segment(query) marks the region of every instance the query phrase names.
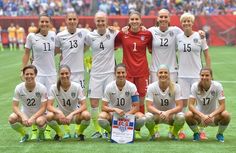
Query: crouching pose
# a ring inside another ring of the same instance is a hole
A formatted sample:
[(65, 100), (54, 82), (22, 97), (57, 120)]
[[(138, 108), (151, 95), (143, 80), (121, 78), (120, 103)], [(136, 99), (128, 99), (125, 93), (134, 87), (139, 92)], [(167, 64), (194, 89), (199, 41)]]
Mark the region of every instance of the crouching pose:
[[(24, 67), (22, 71), (23, 71), (23, 77), (25, 81), (16, 86), (14, 94), (12, 108), (13, 106), (13, 112), (9, 117), (9, 122), (12, 128), (18, 132), (22, 135), (22, 138), (20, 142), (24, 142), (28, 140), (29, 136), (24, 129), (23, 126), (28, 127), (32, 126), (32, 124), (36, 124), (38, 126), (39, 132), (38, 138), (41, 139), (39, 140), (44, 139), (44, 133), (46, 122), (46, 118), (44, 115), (46, 109), (47, 101), (47, 92), (46, 87), (38, 82), (34, 81), (37, 74), (37, 70), (35, 66), (31, 65), (27, 65), (29, 66)], [(19, 105), (20, 103), (22, 107), (20, 110)]]
[(138, 95), (136, 86), (132, 83), (126, 80), (126, 68), (124, 64), (118, 64), (115, 68), (115, 70), (116, 80), (108, 84), (105, 89), (105, 93), (103, 98), (102, 101), (102, 111), (99, 115), (98, 124), (108, 132), (110, 133), (111, 131), (111, 126), (112, 116), (114, 112), (122, 116), (126, 114), (134, 114), (136, 119), (135, 128), (135, 130), (140, 131), (140, 128), (144, 125), (145, 121), (145, 117), (143, 113), (139, 112), (139, 97)]
[(154, 82), (148, 86), (146, 98), (146, 104), (148, 112), (145, 114), (146, 118), (146, 126), (150, 133), (150, 140), (153, 140), (157, 138), (154, 133), (155, 133), (154, 128), (156, 124), (164, 123), (166, 124), (173, 125), (173, 127), (171, 131), (171, 138), (174, 140), (178, 139), (177, 138), (178, 132), (183, 126), (185, 122), (184, 114), (181, 111), (183, 107), (183, 103), (181, 99), (181, 95), (180, 86), (176, 84), (170, 80), (170, 73), (168, 67), (164, 65), (160, 65), (158, 70), (157, 73), (158, 81)]
[[(53, 112), (53, 115), (48, 117), (49, 124), (53, 124), (56, 125), (56, 121), (59, 124), (68, 125), (71, 123), (80, 124), (80, 128), (76, 132), (80, 141), (83, 141), (84, 139), (83, 131), (89, 126), (90, 120), (90, 114), (87, 110), (86, 103), (86, 98), (83, 93), (83, 89), (81, 88), (80, 84), (73, 82), (70, 81), (70, 78), (71, 72), (69, 67), (65, 65), (62, 65), (59, 70), (59, 79), (57, 83), (57, 84), (52, 85), (51, 89), (50, 90), (48, 104), (47, 109), (51, 112)], [(63, 135), (62, 134), (60, 130), (61, 129), (54, 129), (57, 133), (57, 135), (55, 135), (54, 139), (58, 139), (60, 140)], [(58, 107), (56, 109), (53, 105), (55, 99), (56, 99)]]
[(212, 81), (213, 76), (212, 74), (212, 70), (209, 68), (203, 68), (200, 72), (200, 81), (193, 84), (191, 88), (191, 94), (189, 100), (189, 112), (186, 113), (186, 121), (189, 126), (194, 133), (193, 136), (193, 140), (196, 141), (200, 140), (200, 138), (198, 126), (205, 126), (203, 127), (210, 126), (219, 126), (218, 131), (216, 137), (217, 141), (224, 142), (224, 138), (223, 133), (227, 127), (230, 121), (230, 117), (229, 113), (225, 110), (225, 99), (222, 85), (218, 82), (214, 81)]

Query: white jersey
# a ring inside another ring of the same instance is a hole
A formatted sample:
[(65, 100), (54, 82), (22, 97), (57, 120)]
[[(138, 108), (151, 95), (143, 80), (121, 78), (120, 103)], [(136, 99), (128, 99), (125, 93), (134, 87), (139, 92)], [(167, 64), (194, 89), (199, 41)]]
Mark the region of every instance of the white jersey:
[(163, 64), (167, 65), (170, 69), (170, 72), (177, 72), (178, 68), (177, 64), (176, 53), (177, 48), (176, 45), (176, 38), (178, 34), (183, 33), (183, 31), (179, 28), (175, 26), (171, 26), (164, 32), (161, 31), (159, 27), (152, 27), (148, 29), (152, 34), (153, 38), (152, 43), (152, 59), (150, 67), (150, 71), (155, 72), (157, 72), (158, 68), (159, 65)]
[(55, 32), (51, 31), (49, 31), (47, 36), (44, 36), (39, 33), (31, 33), (27, 36), (26, 41), (25, 48), (31, 49), (32, 51), (33, 63), (31, 64), (35, 65), (38, 71), (38, 76), (51, 76), (56, 75), (55, 61), (54, 58), (55, 52), (54, 54), (55, 48), (55, 36), (56, 36)]
[(85, 37), (89, 31), (86, 29), (79, 29), (77, 28), (75, 33), (74, 34), (70, 34), (67, 29), (57, 34), (56, 39), (56, 47), (60, 48), (62, 52), (62, 61), (59, 63), (62, 65), (68, 65), (70, 68), (72, 73), (75, 72), (84, 72), (84, 53)]
[(181, 78), (199, 78), (199, 74), (202, 67), (201, 60), (201, 52), (209, 48), (208, 47), (206, 43), (201, 39), (199, 34), (198, 32), (194, 32), (190, 37), (185, 36), (184, 33), (178, 35), (177, 38), (177, 43), (179, 54), (179, 67), (178, 76)]
[(71, 82), (71, 84), (70, 88), (66, 91), (64, 91), (60, 86), (60, 91), (58, 91), (56, 83), (55, 85), (54, 83), (51, 87), (49, 94), (49, 100), (55, 100), (57, 101), (59, 110), (60, 110), (66, 115), (68, 115), (75, 110), (78, 109), (79, 105), (78, 105), (80, 101), (85, 100), (86, 98), (83, 93), (83, 89), (81, 88), (80, 84), (79, 84), (75, 82)]
[(196, 109), (204, 114), (209, 114), (213, 112), (213, 111), (217, 109), (219, 103), (217, 102), (220, 100), (226, 99), (225, 98), (222, 85), (218, 82), (214, 81), (211, 81), (211, 85), (209, 89), (202, 94), (200, 94), (200, 92), (198, 89), (198, 83), (200, 82), (196, 82), (192, 85), (191, 89), (191, 93), (190, 98), (195, 98), (196, 100)]
[(106, 86), (104, 95), (102, 99), (103, 101), (108, 102), (108, 106), (114, 108), (118, 108), (126, 112), (130, 111), (132, 106), (132, 101), (131, 97), (137, 95), (138, 95), (137, 89), (135, 85), (132, 83), (126, 80), (125, 86), (123, 87), (122, 91), (119, 90), (116, 84), (116, 81), (113, 81)]
[(26, 89), (25, 82), (23, 82), (16, 86), (14, 94), (13, 101), (17, 101), (20, 102), (21, 106), (21, 111), (25, 113), (28, 117), (30, 117), (35, 114), (35, 113), (39, 111), (40, 108), (42, 103), (47, 102), (47, 91), (45, 86), (38, 82), (36, 82), (36, 84), (35, 88), (31, 92)]
[(107, 29), (105, 34), (101, 36), (102, 35), (98, 34), (97, 30), (93, 30), (95, 31), (89, 33), (86, 37), (86, 44), (92, 48), (92, 66), (90, 75), (91, 74), (100, 74), (113, 73), (114, 71), (115, 64), (114, 51), (114, 41), (116, 36), (118, 32), (109, 30)]
[(170, 95), (169, 87), (163, 92), (159, 87), (159, 82), (157, 81), (149, 85), (147, 89), (146, 100), (153, 102), (153, 106), (157, 109), (161, 111), (166, 111), (172, 109), (176, 107), (176, 101), (182, 99), (181, 96), (181, 90), (179, 85), (177, 84), (174, 85), (174, 90), (175, 88), (174, 95)]

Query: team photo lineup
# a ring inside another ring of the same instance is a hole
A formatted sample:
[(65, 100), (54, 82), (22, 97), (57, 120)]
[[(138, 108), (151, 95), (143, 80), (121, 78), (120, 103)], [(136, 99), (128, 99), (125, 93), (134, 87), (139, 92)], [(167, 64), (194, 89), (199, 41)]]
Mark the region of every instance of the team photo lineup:
[[(181, 27), (170, 26), (170, 12), (166, 9), (159, 9), (157, 17), (157, 23), (149, 28), (143, 27), (141, 14), (137, 11), (129, 12), (127, 26), (119, 28), (108, 25), (108, 16), (105, 12), (99, 11), (94, 16), (95, 29), (85, 28), (78, 28), (79, 18), (76, 12), (70, 12), (65, 15), (64, 24), (57, 33), (53, 30), (51, 17), (43, 13), (38, 16), (38, 27), (34, 27), (28, 34), (24, 44), (23, 36), (17, 38), (9, 32), (9, 46), (10, 50), (16, 49), (16, 41), (20, 50), (24, 51), (22, 59), (21, 76), (22, 82), (16, 85), (12, 101), (12, 113), (8, 116), (8, 121), (12, 129), (19, 133), (21, 143), (34, 140), (41, 141), (50, 140), (63, 142), (63, 139), (73, 139), (86, 142), (86, 138), (97, 139), (106, 139), (110, 142), (118, 142), (113, 139), (114, 128), (118, 128), (122, 138), (122, 132), (130, 130), (132, 142), (143, 138), (142, 131), (145, 127), (148, 132), (147, 141), (158, 141), (162, 134), (160, 128), (163, 124), (167, 124), (169, 141), (180, 141), (188, 137), (192, 137), (192, 141), (207, 141), (208, 137), (205, 129), (211, 126), (218, 129), (214, 136), (217, 142), (225, 142), (224, 132), (230, 123), (231, 115), (226, 109), (224, 90), (221, 82), (213, 80), (214, 73), (212, 67), (206, 32), (201, 29), (193, 30), (195, 16), (190, 13), (183, 13), (180, 17)], [(115, 51), (122, 51), (123, 55), (121, 64), (115, 58)], [(85, 135), (84, 132), (91, 124), (94, 128), (92, 135)], [(92, 51), (91, 58), (86, 59), (84, 54), (88, 51)], [(59, 69), (56, 64), (55, 55), (60, 57)], [(85, 71), (89, 71), (89, 81), (85, 82)], [(185, 124), (192, 132), (191, 136), (186, 134)], [(134, 116), (134, 123), (129, 122), (129, 115)], [(148, 62), (147, 53), (152, 57), (150, 63)], [(118, 121), (113, 119), (114, 115), (118, 116)]]

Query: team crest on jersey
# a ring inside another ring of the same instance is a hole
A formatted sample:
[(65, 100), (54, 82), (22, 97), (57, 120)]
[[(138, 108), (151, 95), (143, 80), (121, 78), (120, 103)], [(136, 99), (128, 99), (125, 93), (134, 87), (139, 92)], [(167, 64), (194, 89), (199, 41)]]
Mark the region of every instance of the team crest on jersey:
[(80, 38), (82, 38), (82, 33), (80, 31), (78, 34), (79, 39)]
[(141, 41), (144, 41), (145, 40), (145, 36), (141, 36), (140, 40), (141, 38)]
[(125, 94), (127, 97), (131, 94), (130, 93), (129, 91), (126, 91)]
[(193, 39), (194, 43), (198, 43), (198, 39), (196, 38)]
[(174, 36), (174, 33), (172, 31), (168, 34), (172, 37)]
[(211, 95), (214, 97), (216, 93), (214, 90), (212, 92), (211, 90)]
[(41, 97), (39, 92), (36, 92), (35, 95), (38, 99), (39, 98)]
[(72, 98), (75, 98), (76, 94), (75, 92), (72, 92), (71, 95)]
[(109, 41), (110, 39), (110, 35), (108, 34), (107, 33), (106, 37)]
[(117, 93), (113, 92), (112, 91), (111, 95), (115, 95)]

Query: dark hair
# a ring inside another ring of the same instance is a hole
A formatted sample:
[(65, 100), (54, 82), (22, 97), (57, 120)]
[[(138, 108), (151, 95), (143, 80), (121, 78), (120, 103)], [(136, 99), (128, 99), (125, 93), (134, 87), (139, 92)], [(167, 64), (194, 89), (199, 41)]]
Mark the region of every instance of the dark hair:
[[(69, 66), (67, 65), (62, 65), (59, 67), (59, 71), (58, 71), (60, 74), (61, 69), (65, 68), (69, 70), (70, 74), (71, 72), (71, 70)], [(59, 76), (58, 78), (57, 83), (57, 88), (60, 93), (60, 91), (61, 81)]]
[(25, 66), (22, 70), (24, 75), (26, 73), (24, 72), (28, 69), (33, 69), (36, 76), (37, 74), (37, 68), (33, 65), (29, 65)]
[[(213, 73), (211, 68), (205, 67), (200, 70), (200, 75), (202, 72), (203, 71), (209, 71), (213, 81)], [(198, 86), (198, 92), (199, 90), (200, 94), (203, 94), (204, 92), (204, 88), (201, 82), (202, 81), (199, 81)]]
[[(51, 23), (51, 17), (46, 14), (47, 13), (44, 13), (40, 14), (38, 19), (40, 20), (40, 18), (44, 16), (49, 18), (49, 19)], [(40, 33), (40, 28), (37, 28), (37, 29), (36, 33)]]
[(126, 65), (122, 63), (120, 63), (116, 65), (115, 68), (115, 73), (119, 67), (121, 67), (125, 68), (126, 71)]

